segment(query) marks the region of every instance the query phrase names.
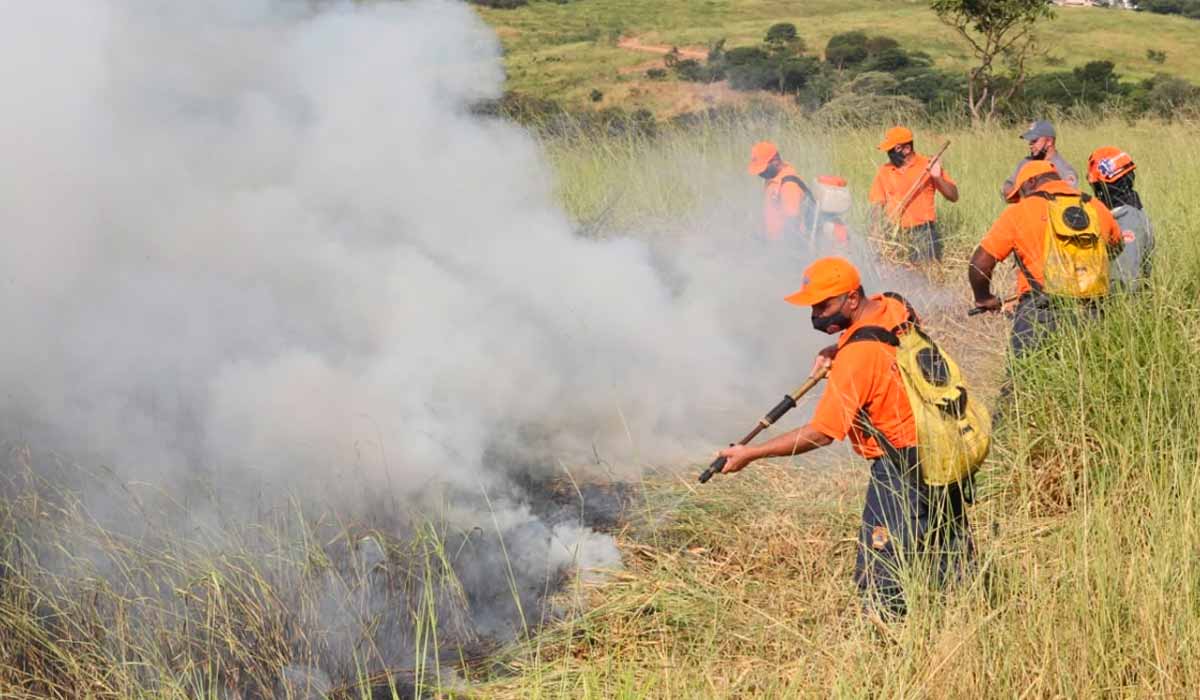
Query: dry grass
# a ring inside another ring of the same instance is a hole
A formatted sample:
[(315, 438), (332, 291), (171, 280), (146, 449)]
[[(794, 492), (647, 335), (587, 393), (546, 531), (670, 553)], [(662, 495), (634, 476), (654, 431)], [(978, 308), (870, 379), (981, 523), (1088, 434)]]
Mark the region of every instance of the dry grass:
[[(1016, 396), (981, 485), (987, 498), (970, 511), (980, 553), (978, 574), (946, 594), (915, 585), (910, 616), (901, 624), (879, 625), (862, 616), (850, 575), (865, 474), (860, 461), (781, 461), (697, 487), (697, 466), (651, 476), (640, 486), (645, 501), (619, 537), (625, 568), (600, 585), (568, 585), (563, 605), (580, 613), (488, 661), (458, 616), (465, 610), (460, 586), (448, 569), (445, 532), (421, 519), (371, 530), (292, 506), (243, 527), (189, 537), (161, 536), (174, 513), (132, 510), (150, 526), (133, 535), (104, 529), (69, 491), (34, 478), (28, 449), (8, 445), (0, 527), (0, 697), (366, 697), (372, 680), (387, 680), (378, 697), (456, 696), (530, 698), (755, 697), (989, 697), (1194, 696), (1200, 689), (1200, 547), (1200, 362), (1200, 245), (1193, 233), (1200, 213), (1193, 124), (1060, 124), (1068, 157), (1078, 165), (1088, 146), (1113, 141), (1133, 152), (1162, 247), (1153, 292), (1137, 301), (1115, 303), (1104, 321), (1065, 336), (1052, 352), (1019, 366)], [(860, 195), (878, 160), (875, 131), (810, 132), (791, 124), (715, 125), (651, 142), (609, 141), (553, 145), (550, 156), (562, 175), (563, 198), (577, 218), (599, 220), (598, 230), (657, 236), (704, 221), (737, 222), (742, 201), (752, 212), (758, 185), (740, 169), (747, 146), (761, 136), (776, 137), (805, 173), (829, 168), (845, 174)], [(935, 335), (950, 346), (974, 382), (992, 392), (1003, 370), (1004, 321), (963, 318), (965, 256), (1001, 205), (993, 191), (1020, 151), (1007, 131), (917, 132), (924, 142), (953, 137), (951, 168), (965, 200), (947, 212), (948, 262), (929, 276), (945, 286), (922, 302)], [(404, 673), (375, 676), (389, 658), (360, 631), (390, 624), (411, 653)], [(389, 578), (384, 600), (373, 599), (364, 580), (384, 572)], [(304, 670), (312, 666), (339, 669), (338, 687)], [(453, 658), (433, 651), (449, 645), (467, 650)], [(714, 192), (726, 215), (713, 218)]]

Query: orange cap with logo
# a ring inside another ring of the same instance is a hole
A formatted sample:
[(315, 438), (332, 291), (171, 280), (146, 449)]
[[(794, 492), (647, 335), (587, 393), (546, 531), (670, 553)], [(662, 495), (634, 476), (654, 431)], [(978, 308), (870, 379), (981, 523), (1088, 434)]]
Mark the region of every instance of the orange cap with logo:
[(858, 270), (847, 260), (840, 257), (827, 257), (815, 260), (804, 272), (801, 289), (786, 297), (785, 301), (798, 306), (812, 306), (826, 300), (858, 289), (861, 285), (861, 279)]
[(910, 143), (914, 141), (913, 133), (908, 128), (901, 126), (895, 126), (887, 131), (882, 142), (878, 145), (878, 149), (885, 152), (905, 143)]
[(774, 143), (767, 141), (762, 141), (754, 145), (751, 150), (751, 158), (747, 170), (752, 175), (759, 175), (765, 170), (773, 159), (778, 155), (778, 149)]
[(1021, 187), (1029, 180), (1048, 173), (1056, 173), (1057, 171), (1051, 162), (1043, 160), (1031, 160), (1023, 165), (1018, 171), (1014, 179), (1012, 188), (1006, 197), (1007, 201), (1011, 202), (1015, 202), (1019, 200)]
[(1088, 180), (1092, 183), (1100, 182), (1113, 183), (1136, 169), (1136, 167), (1130, 155), (1116, 147), (1106, 146), (1096, 149), (1090, 156), (1088, 162)]

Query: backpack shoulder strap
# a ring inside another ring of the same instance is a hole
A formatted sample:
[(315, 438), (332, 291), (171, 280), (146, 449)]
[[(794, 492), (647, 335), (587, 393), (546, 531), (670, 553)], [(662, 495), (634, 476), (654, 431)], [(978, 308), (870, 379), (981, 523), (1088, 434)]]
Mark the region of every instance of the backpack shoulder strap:
[(866, 326), (854, 331), (845, 344), (860, 342), (878, 342), (895, 347), (899, 346), (899, 339), (894, 332), (879, 326)]
[(1018, 251), (1014, 250), (1012, 256), (1016, 266), (1020, 269), (1031, 288), (1036, 292), (1040, 294), (1044, 294), (1044, 288), (1041, 282), (1034, 277), (1022, 260)]
[(795, 175), (787, 175), (782, 178), (780, 182), (780, 186), (786, 183), (795, 183), (802, 191), (808, 200), (815, 201), (811, 191), (801, 178)]

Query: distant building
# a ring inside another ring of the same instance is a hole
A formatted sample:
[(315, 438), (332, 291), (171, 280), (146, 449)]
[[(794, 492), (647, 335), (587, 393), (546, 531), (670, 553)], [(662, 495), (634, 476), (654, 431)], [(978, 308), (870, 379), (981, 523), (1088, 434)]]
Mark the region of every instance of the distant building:
[(1122, 9), (1136, 9), (1136, 2), (1133, 0), (1052, 0), (1054, 5), (1066, 7), (1112, 7)]

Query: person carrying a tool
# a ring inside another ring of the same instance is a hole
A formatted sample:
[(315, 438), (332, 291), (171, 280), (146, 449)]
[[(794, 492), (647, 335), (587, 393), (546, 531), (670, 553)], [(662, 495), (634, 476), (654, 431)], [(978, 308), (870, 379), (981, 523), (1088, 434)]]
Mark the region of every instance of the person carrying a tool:
[(1136, 291), (1144, 285), (1151, 272), (1151, 257), (1155, 243), (1152, 227), (1143, 207), (1141, 199), (1134, 187), (1136, 165), (1129, 154), (1114, 146), (1105, 146), (1095, 150), (1088, 159), (1088, 178), (1096, 198), (1110, 209), (1122, 233), (1124, 247), (1121, 253), (1113, 262), (1110, 272), (1114, 287), (1123, 290)]
[(1055, 331), (1065, 314), (1079, 312), (1094, 313), (1098, 308), (1096, 302), (1109, 293), (1109, 261), (1120, 253), (1123, 245), (1121, 231), (1109, 210), (1101, 201), (1082, 193), (1067, 183), (1049, 161), (1037, 160), (1026, 163), (1018, 172), (1008, 198), (1010, 202), (977, 247), (969, 263), (968, 280), (974, 295), (976, 310), (999, 311), (1003, 302), (991, 292), (991, 283), (996, 264), (1012, 255), (1018, 269), (1017, 284), (1018, 301), (1012, 327), (1011, 346), (1015, 355), (1020, 356), (1037, 346), (1046, 335)]
[[(980, 420), (986, 413), (964, 416), (979, 406), (968, 402), (956, 368), (925, 335), (913, 310), (903, 298), (893, 294), (866, 295), (856, 268), (842, 257), (819, 258), (804, 271), (802, 288), (785, 298), (790, 304), (812, 307), (812, 326), (821, 333), (840, 334), (836, 343), (819, 353), (808, 387), (827, 372), (828, 384), (809, 423), (759, 445), (746, 446), (757, 430), (740, 444), (720, 451), (711, 469), (726, 474), (737, 472), (759, 458), (795, 456), (848, 437), (855, 451), (870, 461), (870, 477), (860, 530), (855, 577), (870, 610), (886, 615), (903, 615), (907, 609), (902, 583), (905, 567), (921, 562), (939, 583), (959, 572), (972, 548), (965, 511), (964, 486), (971, 470), (986, 456), (990, 419)], [(923, 380), (915, 374), (917, 357), (936, 358), (942, 391), (954, 394), (949, 401), (965, 414), (958, 419), (945, 418), (948, 411), (914, 398)], [(956, 435), (972, 433), (971, 455), (963, 457), (963, 439), (945, 443), (935, 434), (947, 419)], [(923, 430), (922, 451), (918, 451), (918, 434)]]
[(872, 228), (878, 231), (886, 218), (900, 242), (907, 250), (910, 261), (941, 260), (943, 245), (937, 225), (935, 193), (939, 193), (950, 202), (956, 202), (959, 197), (957, 185), (943, 169), (940, 152), (933, 159), (915, 152), (913, 134), (907, 127), (897, 126), (888, 130), (878, 148), (887, 154), (888, 162), (880, 166), (869, 193), (869, 201), (872, 205)]
[(786, 239), (799, 240), (806, 230), (805, 217), (806, 201), (811, 206), (811, 193), (792, 165), (782, 159), (775, 144), (763, 140), (752, 147), (750, 161), (747, 168), (749, 173), (760, 177), (765, 181), (763, 211), (763, 228), (762, 233), (766, 240), (775, 241)]
[(1078, 177), (1076, 171), (1056, 149), (1056, 132), (1052, 122), (1040, 120), (1030, 124), (1028, 129), (1019, 136), (1028, 143), (1029, 155), (1019, 161), (1011, 176), (1001, 186), (1001, 197), (1010, 202), (1010, 195), (1014, 189), (1017, 175), (1026, 164), (1033, 161), (1045, 161), (1051, 163), (1067, 186), (1074, 187), (1078, 186)]

